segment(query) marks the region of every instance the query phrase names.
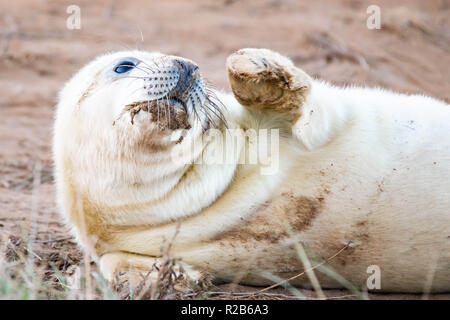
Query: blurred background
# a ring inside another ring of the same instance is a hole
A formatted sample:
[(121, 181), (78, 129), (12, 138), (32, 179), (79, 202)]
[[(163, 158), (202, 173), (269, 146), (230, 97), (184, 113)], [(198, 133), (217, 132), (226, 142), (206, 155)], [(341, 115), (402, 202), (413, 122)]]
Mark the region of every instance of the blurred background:
[[(36, 212), (37, 238), (43, 240), (51, 237), (68, 238), (67, 231), (61, 224), (54, 202), (52, 179), (51, 143), (53, 116), (58, 91), (71, 75), (97, 55), (110, 51), (140, 49), (182, 56), (196, 61), (205, 77), (219, 88), (229, 90), (225, 69), (225, 59), (232, 52), (243, 47), (263, 47), (278, 51), (286, 55), (311, 75), (341, 85), (355, 84), (385, 87), (397, 91), (411, 93), (424, 93), (450, 102), (450, 0), (385, 0), (325, 0), (321, 1), (301, 0), (191, 0), (127, 1), (123, 0), (83, 1), (4, 0), (0, 2), (0, 233), (9, 237), (18, 233), (18, 221), (25, 221), (31, 210)], [(64, 272), (73, 264), (80, 263), (79, 253), (71, 241), (41, 244), (41, 256), (48, 257)], [(381, 29), (371, 29), (367, 27), (369, 5), (376, 5), (380, 8)], [(66, 22), (73, 12), (67, 14), (67, 8), (75, 4), (80, 10), (80, 29), (69, 29)]]

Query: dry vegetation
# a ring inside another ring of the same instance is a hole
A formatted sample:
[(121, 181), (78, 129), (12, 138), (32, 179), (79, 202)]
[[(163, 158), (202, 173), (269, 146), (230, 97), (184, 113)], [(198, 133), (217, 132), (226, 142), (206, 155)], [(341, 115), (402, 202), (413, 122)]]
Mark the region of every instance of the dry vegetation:
[[(0, 299), (128, 299), (132, 300), (141, 299), (306, 299), (334, 299), (351, 298), (368, 299), (367, 293), (362, 293), (350, 284), (338, 278), (326, 264), (348, 247), (346, 246), (324, 261), (312, 265), (306, 256), (298, 255), (307, 269), (288, 279), (281, 279), (269, 274), (265, 275), (275, 283), (265, 288), (251, 288), (248, 292), (241, 291), (244, 287), (234, 284), (218, 287), (212, 284), (207, 275), (201, 281), (193, 283), (188, 280), (177, 258), (170, 256), (172, 238), (161, 250), (160, 263), (153, 266), (151, 271), (145, 274), (135, 272), (136, 277), (129, 277), (133, 272), (131, 265), (128, 272), (119, 273), (114, 281), (107, 283), (98, 272), (94, 261), (86, 254), (79, 251), (71, 237), (37, 240), (33, 237), (38, 224), (24, 220), (21, 230), (23, 236), (3, 235), (0, 244)], [(325, 295), (320, 287), (315, 287), (316, 296), (308, 296), (300, 291), (312, 293), (308, 290), (300, 290), (289, 285), (289, 281), (301, 276), (314, 276), (314, 269), (329, 273), (349, 289), (349, 293), (339, 290), (335, 290)], [(284, 291), (276, 290), (277, 287), (283, 287)], [(298, 250), (303, 250), (299, 244)]]
[[(96, 264), (79, 249), (63, 224), (54, 202), (54, 189), (52, 183), (51, 130), (57, 91), (72, 74), (96, 55), (107, 51), (138, 47), (147, 50), (157, 50), (170, 54), (182, 55), (197, 61), (208, 81), (228, 90), (224, 64), (227, 55), (241, 47), (268, 47), (288, 55), (311, 75), (341, 84), (351, 83), (383, 86), (397, 91), (429, 94), (450, 102), (450, 4), (448, 0), (375, 1), (382, 9), (382, 30), (366, 29), (366, 9), (373, 1), (351, 0), (298, 1), (294, 0), (240, 1), (175, 0), (158, 2), (107, 0), (95, 2), (85, 0), (77, 1), (82, 11), (82, 30), (67, 30), (66, 25), (66, 4), (56, 0), (42, 1), (0, 1), (0, 276), (0, 299), (131, 299), (147, 298), (170, 299), (314, 299), (324, 296), (329, 299), (349, 299), (362, 298), (359, 292), (348, 290), (306, 290), (280, 286), (267, 289), (253, 288), (232, 284), (202, 288), (186, 286), (184, 277), (172, 269), (178, 261), (165, 254), (158, 272), (160, 281), (153, 288), (143, 279), (131, 292), (127, 282), (120, 279), (111, 285), (105, 283), (97, 271)], [(369, 298), (384, 299), (400, 298), (405, 299), (428, 298), (420, 295), (369, 294)], [(450, 295), (435, 295), (431, 298), (449, 299)], [(333, 272), (319, 267), (316, 272)]]

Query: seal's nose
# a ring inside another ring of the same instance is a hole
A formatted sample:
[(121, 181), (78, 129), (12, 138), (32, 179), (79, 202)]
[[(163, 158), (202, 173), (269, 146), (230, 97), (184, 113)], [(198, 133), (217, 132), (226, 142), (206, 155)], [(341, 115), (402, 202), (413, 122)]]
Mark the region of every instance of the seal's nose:
[(173, 62), (176, 67), (178, 68), (179, 78), (178, 82), (176, 86), (172, 92), (176, 96), (182, 98), (189, 90), (192, 86), (195, 80), (199, 75), (199, 68), (194, 62), (185, 59), (175, 58)]
[(181, 73), (183, 73), (188, 77), (193, 76), (199, 69), (199, 68), (194, 62), (184, 59), (175, 59), (175, 63), (179, 68)]

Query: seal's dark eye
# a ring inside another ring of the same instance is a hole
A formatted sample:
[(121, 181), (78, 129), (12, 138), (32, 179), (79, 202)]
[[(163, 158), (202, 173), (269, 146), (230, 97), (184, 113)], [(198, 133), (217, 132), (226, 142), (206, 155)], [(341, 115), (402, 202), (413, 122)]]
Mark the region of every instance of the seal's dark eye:
[(115, 65), (114, 72), (115, 72), (119, 74), (125, 73), (129, 71), (135, 67), (136, 65), (134, 62), (130, 61), (121, 61), (116, 67)]

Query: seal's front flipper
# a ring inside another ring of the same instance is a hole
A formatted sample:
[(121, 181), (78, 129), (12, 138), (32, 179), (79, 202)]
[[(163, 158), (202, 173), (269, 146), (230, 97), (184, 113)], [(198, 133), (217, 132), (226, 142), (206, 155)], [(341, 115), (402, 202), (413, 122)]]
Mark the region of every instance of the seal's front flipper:
[(194, 291), (207, 289), (211, 283), (209, 276), (206, 273), (195, 270), (190, 266), (178, 260), (168, 257), (153, 257), (122, 252), (111, 252), (103, 255), (100, 260), (100, 270), (102, 274), (123, 298), (129, 297), (130, 293), (139, 298), (162, 298), (154, 295), (161, 294), (161, 288), (178, 292)]
[(302, 106), (306, 100), (311, 88), (311, 78), (302, 70), (294, 66), (291, 60), (277, 53), (267, 49), (241, 49), (228, 57), (227, 62), (227, 66), (230, 83), (234, 94), (238, 101), (244, 106), (255, 109), (273, 111), (286, 113), (293, 123), (301, 116), (302, 110)]

